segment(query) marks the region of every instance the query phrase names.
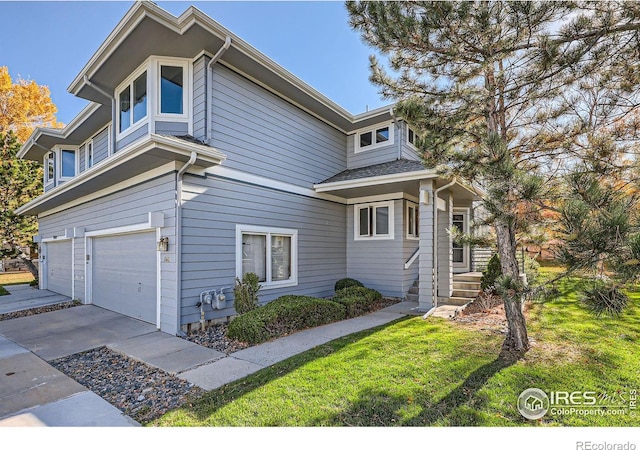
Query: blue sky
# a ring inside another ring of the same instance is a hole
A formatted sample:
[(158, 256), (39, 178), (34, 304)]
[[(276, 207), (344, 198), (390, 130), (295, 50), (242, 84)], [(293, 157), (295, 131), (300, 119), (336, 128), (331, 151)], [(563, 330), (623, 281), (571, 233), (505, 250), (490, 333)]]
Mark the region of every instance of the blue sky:
[[(192, 4), (310, 85), (351, 112), (356, 114), (391, 103), (380, 98), (376, 87), (369, 82), (368, 56), (373, 52), (348, 25), (348, 16), (342, 1), (289, 1), (283, 2), (261, 1), (194, 2), (184, 1), (164, 2), (159, 0), (158, 5), (177, 16)], [(0, 66), (8, 66), (13, 79), (19, 76), (49, 87), (53, 101), (58, 107), (57, 120), (67, 124), (87, 103), (66, 92), (67, 87), (131, 6), (132, 1), (115, 1), (109, 2), (87, 1), (65, 2), (0, 1), (0, 17), (4, 18), (0, 33)]]

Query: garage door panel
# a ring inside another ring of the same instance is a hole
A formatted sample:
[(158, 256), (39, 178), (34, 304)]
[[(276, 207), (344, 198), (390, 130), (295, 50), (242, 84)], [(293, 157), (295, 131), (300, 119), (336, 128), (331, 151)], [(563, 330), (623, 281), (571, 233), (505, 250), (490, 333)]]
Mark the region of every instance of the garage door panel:
[(71, 297), (72, 295), (72, 248), (71, 241), (65, 241), (61, 242), (50, 242), (46, 244), (46, 262), (47, 290)]
[(145, 232), (132, 234), (93, 238), (92, 247), (92, 298), (94, 304), (150, 323), (156, 323), (157, 299), (157, 267), (155, 243), (155, 232)]

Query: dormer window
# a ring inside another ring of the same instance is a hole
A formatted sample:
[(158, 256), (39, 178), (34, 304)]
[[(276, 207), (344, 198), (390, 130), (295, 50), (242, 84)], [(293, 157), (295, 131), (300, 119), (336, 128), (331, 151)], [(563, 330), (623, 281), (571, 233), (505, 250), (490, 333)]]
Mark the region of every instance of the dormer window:
[(356, 136), (356, 144), (355, 153), (393, 144), (394, 140), (393, 125), (389, 124), (383, 126), (379, 126), (359, 132)]

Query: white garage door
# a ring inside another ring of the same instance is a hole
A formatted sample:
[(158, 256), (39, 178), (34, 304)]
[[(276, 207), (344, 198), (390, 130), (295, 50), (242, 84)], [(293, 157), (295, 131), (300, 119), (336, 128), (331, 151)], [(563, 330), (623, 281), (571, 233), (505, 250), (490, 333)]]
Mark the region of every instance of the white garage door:
[(65, 241), (61, 242), (50, 242), (46, 243), (46, 265), (47, 289), (60, 294), (71, 297), (72, 295), (72, 248), (71, 241)]
[(95, 305), (154, 324), (156, 323), (157, 300), (157, 272), (155, 232), (144, 232), (131, 234), (102, 237), (93, 237), (92, 242), (92, 301)]

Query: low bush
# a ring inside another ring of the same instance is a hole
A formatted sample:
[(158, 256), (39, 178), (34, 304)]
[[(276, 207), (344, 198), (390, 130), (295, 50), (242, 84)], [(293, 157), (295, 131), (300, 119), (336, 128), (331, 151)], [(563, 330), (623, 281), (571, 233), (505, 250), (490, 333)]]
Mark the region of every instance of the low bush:
[(9, 295), (9, 292), (2, 286), (0, 286), (0, 296), (7, 295)]
[(362, 287), (364, 286), (360, 281), (350, 278), (345, 278), (338, 280), (335, 284), (334, 290), (337, 292), (343, 289), (354, 286)]
[(259, 283), (259, 277), (254, 273), (249, 272), (243, 274), (242, 280), (236, 278), (234, 289), (234, 306), (237, 313), (241, 315), (258, 308), (258, 293), (261, 287)]
[(259, 308), (237, 317), (229, 325), (227, 332), (229, 338), (234, 339), (252, 344), (256, 344), (300, 330), (342, 320), (346, 318), (345, 306), (333, 301), (311, 297), (303, 296), (288, 295), (279, 298)]
[(496, 280), (502, 273), (500, 259), (497, 253), (492, 256), (488, 262), (487, 267), (482, 273), (481, 284), (481, 290), (491, 292), (495, 292), (495, 287), (494, 287)]
[(346, 314), (348, 318), (355, 317), (373, 311), (376, 307), (377, 303), (382, 299), (382, 294), (375, 290), (360, 286), (351, 286), (338, 291), (332, 300), (345, 306), (346, 310)]

